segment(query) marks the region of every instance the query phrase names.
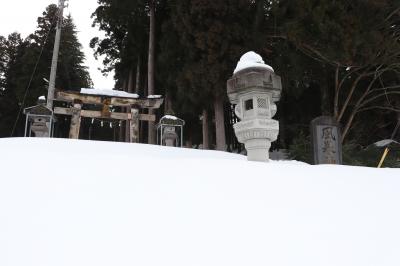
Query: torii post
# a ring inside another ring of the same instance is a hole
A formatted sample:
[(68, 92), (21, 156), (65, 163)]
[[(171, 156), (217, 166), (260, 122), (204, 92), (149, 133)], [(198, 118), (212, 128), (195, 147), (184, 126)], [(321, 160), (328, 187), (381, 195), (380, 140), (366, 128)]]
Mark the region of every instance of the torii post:
[[(112, 96), (101, 94), (90, 94), (68, 91), (55, 91), (55, 100), (62, 102), (72, 103), (73, 107), (58, 107), (54, 108), (54, 114), (71, 116), (71, 121), (69, 138), (78, 140), (80, 131), (81, 117), (103, 119), (110, 119), (122, 121), (128, 121), (130, 133), (130, 142), (135, 143), (139, 143), (139, 121), (141, 120), (154, 122), (157, 117), (153, 114), (141, 114), (139, 109), (159, 109), (164, 100), (163, 98), (150, 98), (124, 97)], [(111, 110), (110, 106), (123, 107), (129, 107), (130, 111), (128, 112), (115, 112)], [(101, 111), (89, 110), (84, 109), (85, 104), (87, 106), (97, 106), (98, 110), (101, 106)]]

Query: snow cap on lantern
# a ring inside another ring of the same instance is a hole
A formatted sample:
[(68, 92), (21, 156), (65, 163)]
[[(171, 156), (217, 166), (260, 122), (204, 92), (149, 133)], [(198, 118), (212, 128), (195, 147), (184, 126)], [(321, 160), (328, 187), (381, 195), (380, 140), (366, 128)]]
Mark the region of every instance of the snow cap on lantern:
[(234, 71), (234, 74), (244, 69), (253, 67), (264, 68), (273, 72), (274, 72), (273, 68), (265, 63), (261, 56), (258, 54), (252, 51), (245, 53), (240, 59)]

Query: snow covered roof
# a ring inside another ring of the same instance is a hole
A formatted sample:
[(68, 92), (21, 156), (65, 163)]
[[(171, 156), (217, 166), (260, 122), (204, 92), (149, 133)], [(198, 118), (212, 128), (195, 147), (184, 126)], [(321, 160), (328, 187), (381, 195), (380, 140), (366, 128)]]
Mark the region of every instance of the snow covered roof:
[(80, 92), (83, 94), (95, 95), (99, 95), (115, 97), (130, 98), (139, 98), (139, 95), (137, 94), (128, 93), (124, 91), (113, 90), (107, 89), (102, 89), (86, 88), (82, 88)]
[(47, 108), (48, 107), (44, 104), (39, 104), (37, 105), (25, 108), (24, 110), (24, 114), (28, 114), (45, 115), (52, 116), (53, 112), (51, 109)]
[(244, 69), (253, 67), (264, 68), (274, 72), (273, 68), (265, 63), (261, 56), (258, 54), (252, 51), (245, 53), (240, 59), (235, 70), (234, 69), (234, 74)]
[(155, 99), (162, 98), (162, 95), (148, 95), (147, 98), (150, 99)]
[(373, 144), (378, 147), (385, 147), (393, 143), (400, 144), (400, 143), (395, 141), (396, 140), (389, 139), (386, 139), (379, 141)]
[[(329, 265), (352, 266), (389, 266), (400, 265), (400, 212), (400, 169), (383, 169), (328, 165), (314, 166), (292, 161), (265, 163), (248, 162), (244, 156), (222, 152), (163, 147), (149, 145), (58, 139), (19, 138), (4, 139), (0, 140), (1, 153), (0, 196), (0, 266), (52, 266), (56, 265), (93, 266), (127, 265), (148, 266), (186, 266), (190, 265), (213, 266), (324, 266)], [(67, 172), (59, 162), (70, 162)], [(42, 169), (37, 165), (45, 165), (47, 169)]]
[(185, 121), (175, 116), (171, 115), (164, 115), (160, 120), (159, 124), (169, 124), (184, 125), (185, 123)]

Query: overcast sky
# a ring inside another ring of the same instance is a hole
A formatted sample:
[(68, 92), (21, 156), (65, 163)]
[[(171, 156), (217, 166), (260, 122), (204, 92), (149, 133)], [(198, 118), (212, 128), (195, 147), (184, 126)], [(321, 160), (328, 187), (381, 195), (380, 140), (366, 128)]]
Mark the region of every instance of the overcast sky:
[[(71, 14), (77, 27), (78, 35), (79, 40), (83, 46), (87, 61), (86, 64), (89, 68), (92, 79), (96, 88), (113, 88), (114, 86), (113, 74), (108, 75), (108, 77), (104, 77), (98, 69), (102, 67), (101, 61), (96, 61), (93, 56), (93, 51), (89, 46), (90, 39), (97, 36), (103, 36), (103, 34), (96, 29), (91, 27), (92, 22), (91, 15), (97, 7), (97, 0), (68, 0), (69, 7), (65, 11), (65, 15)], [(0, 35), (6, 36), (15, 31), (21, 33), (23, 37), (25, 37), (36, 29), (37, 21), (37, 17), (41, 16), (46, 7), (50, 4), (58, 4), (58, 0), (0, 0)]]

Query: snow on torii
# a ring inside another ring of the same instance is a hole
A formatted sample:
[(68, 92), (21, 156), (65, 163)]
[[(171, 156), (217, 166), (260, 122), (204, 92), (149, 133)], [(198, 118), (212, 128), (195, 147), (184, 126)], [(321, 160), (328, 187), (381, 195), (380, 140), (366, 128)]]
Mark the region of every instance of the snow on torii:
[[(140, 114), (139, 109), (157, 109), (160, 107), (164, 100), (161, 96), (144, 98), (139, 98), (138, 94), (132, 94), (121, 91), (111, 90), (87, 89), (81, 89), (81, 92), (63, 91), (56, 91), (55, 101), (68, 102), (73, 104), (73, 106), (69, 108), (59, 107), (54, 107), (54, 114), (63, 115), (72, 115), (69, 136), (70, 139), (78, 139), (80, 130), (81, 117), (123, 120), (129, 121), (130, 142), (139, 142), (139, 120), (155, 121), (155, 115), (147, 114)], [(85, 104), (96, 105), (101, 106), (102, 110), (103, 111), (83, 110)], [(110, 106), (126, 107), (127, 112), (115, 112), (111, 110)]]

